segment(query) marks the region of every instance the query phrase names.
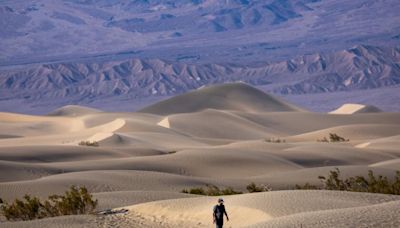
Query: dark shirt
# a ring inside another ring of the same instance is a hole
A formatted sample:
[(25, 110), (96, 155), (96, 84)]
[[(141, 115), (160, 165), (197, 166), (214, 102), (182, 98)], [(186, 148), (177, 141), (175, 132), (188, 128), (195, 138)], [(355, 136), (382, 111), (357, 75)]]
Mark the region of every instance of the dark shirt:
[(215, 207), (214, 205), (213, 211), (217, 226), (218, 225), (222, 225), (223, 223), (223, 217), (224, 213), (225, 215), (227, 214), (225, 208), (225, 206), (223, 205), (216, 205)]

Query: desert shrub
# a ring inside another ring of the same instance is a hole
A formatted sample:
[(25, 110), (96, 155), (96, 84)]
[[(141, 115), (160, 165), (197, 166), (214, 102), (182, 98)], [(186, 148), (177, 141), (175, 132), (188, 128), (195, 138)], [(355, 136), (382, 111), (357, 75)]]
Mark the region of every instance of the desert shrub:
[(249, 193), (260, 192), (270, 191), (272, 190), (268, 187), (264, 186), (259, 186), (257, 185), (254, 182), (250, 183), (250, 184), (246, 186), (246, 188)]
[(303, 185), (300, 185), (296, 184), (295, 189), (310, 190), (315, 190), (322, 189), (317, 186), (313, 185), (312, 185), (308, 183), (307, 183)]
[(69, 190), (65, 192), (65, 195), (53, 195), (43, 202), (40, 201), (39, 198), (25, 195), (22, 200), (17, 199), (13, 202), (11, 204), (5, 203), (1, 205), (0, 211), (7, 220), (17, 221), (18, 220), (28, 220), (39, 219), (47, 217), (52, 217), (65, 215), (88, 214), (93, 212), (97, 206), (98, 202), (92, 198), (92, 196), (85, 187), (78, 188), (72, 185)]
[(223, 189), (220, 191), (220, 195), (229, 195), (242, 194), (242, 192), (241, 191), (237, 191), (230, 187), (226, 187), (228, 188)]
[(183, 189), (181, 192), (183, 193), (200, 195), (215, 196), (228, 195), (241, 194), (243, 193), (239, 191), (235, 191), (233, 188), (229, 187), (225, 188), (226, 189), (221, 189), (214, 185), (206, 185), (206, 187), (205, 188), (201, 187), (189, 189)]
[(341, 171), (337, 168), (332, 170), (327, 177), (323, 176), (318, 177), (321, 181), (323, 185), (322, 187), (318, 187), (307, 183), (304, 186), (296, 185), (296, 189), (320, 189), (331, 190), (344, 191), (363, 192), (376, 193), (389, 194), (400, 195), (400, 171), (396, 171), (396, 174), (394, 180), (390, 180), (385, 176), (379, 175), (375, 176), (372, 170), (369, 170), (367, 177), (361, 176), (357, 176), (351, 177), (344, 179), (341, 176)]
[(321, 139), (316, 140), (319, 142), (345, 142), (349, 141), (349, 139), (345, 139), (345, 138), (340, 136), (335, 133), (329, 133), (329, 139), (325, 137), (324, 137)]
[(349, 141), (349, 140), (342, 137), (334, 133), (329, 133), (329, 136), (330, 142), (340, 142)]
[(89, 146), (98, 147), (99, 145), (100, 144), (96, 141), (91, 141), (93, 142), (89, 141), (82, 141), (77, 145), (82, 146)]
[(202, 195), (206, 195), (205, 190), (201, 187), (197, 188), (193, 188), (188, 190), (186, 189), (184, 189), (180, 192), (190, 194)]
[(277, 138), (278, 139), (273, 138), (269, 138), (264, 140), (266, 141), (264, 142), (275, 143), (284, 143), (287, 141), (285, 139), (281, 139)]
[(36, 197), (32, 197), (28, 195), (24, 195), (23, 200), (16, 199), (13, 203), (9, 205), (5, 202), (1, 207), (1, 211), (4, 217), (8, 220), (30, 220), (34, 219), (41, 218), (42, 214), (40, 208), (41, 210), (41, 205), (40, 200)]
[(2, 198), (0, 198), (0, 204), (3, 204), (4, 202)]

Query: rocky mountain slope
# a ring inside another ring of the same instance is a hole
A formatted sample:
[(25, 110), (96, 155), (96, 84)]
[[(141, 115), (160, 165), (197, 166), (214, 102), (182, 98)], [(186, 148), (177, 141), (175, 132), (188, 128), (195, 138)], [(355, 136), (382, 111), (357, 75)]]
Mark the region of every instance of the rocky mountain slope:
[(151, 96), (162, 96), (178, 94), (206, 85), (215, 84), (224, 82), (243, 81), (255, 85), (263, 85), (266, 89), (279, 94), (302, 94), (357, 90), (394, 86), (400, 84), (400, 48), (380, 48), (368, 46), (358, 46), (351, 49), (332, 53), (323, 53), (301, 56), (290, 60), (253, 66), (245, 66), (229, 64), (197, 64), (178, 63), (154, 59), (132, 59), (123, 61), (64, 63), (40, 64), (19, 68), (0, 71), (0, 96), (1, 100), (10, 99), (26, 99), (32, 102), (44, 99), (62, 99), (66, 98), (77, 101), (84, 101), (99, 97), (127, 95), (134, 98), (141, 98)]

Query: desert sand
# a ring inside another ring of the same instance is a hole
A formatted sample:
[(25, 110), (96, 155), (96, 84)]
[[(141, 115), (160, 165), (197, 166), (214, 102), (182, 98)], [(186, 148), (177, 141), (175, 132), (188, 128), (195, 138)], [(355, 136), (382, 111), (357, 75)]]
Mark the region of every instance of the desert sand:
[[(51, 194), (62, 193), (71, 185), (86, 186), (99, 201), (99, 210), (125, 208), (129, 212), (110, 215), (67, 216), (24, 222), (7, 222), (1, 217), (0, 227), (212, 227), (211, 211), (218, 197), (208, 197), (179, 193), (184, 189), (212, 184), (221, 187), (229, 187), (243, 191), (250, 182), (267, 185), (274, 191), (268, 192), (236, 195), (223, 197), (231, 220), (226, 227), (399, 227), (400, 197), (390, 195), (312, 190), (293, 190), (296, 184), (309, 183), (319, 185), (318, 176), (327, 174), (337, 166), (344, 176), (364, 175), (369, 170), (392, 177), (395, 170), (400, 170), (400, 113), (386, 113), (367, 105), (348, 104), (330, 113), (314, 113), (241, 83), (233, 83), (200, 89), (155, 104), (134, 113), (114, 113), (78, 106), (65, 106), (45, 116), (35, 116), (11, 113), (0, 113), (0, 197), (9, 201), (27, 194), (36, 195), (44, 198)], [(334, 132), (350, 141), (333, 143), (316, 142)], [(95, 141), (99, 143), (98, 147), (77, 145), (82, 141)]]

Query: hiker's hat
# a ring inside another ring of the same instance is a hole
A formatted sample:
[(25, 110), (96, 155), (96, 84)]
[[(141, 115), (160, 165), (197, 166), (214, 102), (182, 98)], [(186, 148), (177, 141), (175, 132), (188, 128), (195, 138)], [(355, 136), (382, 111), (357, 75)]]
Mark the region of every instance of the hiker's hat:
[(225, 201), (221, 198), (219, 198), (218, 201), (220, 203)]

